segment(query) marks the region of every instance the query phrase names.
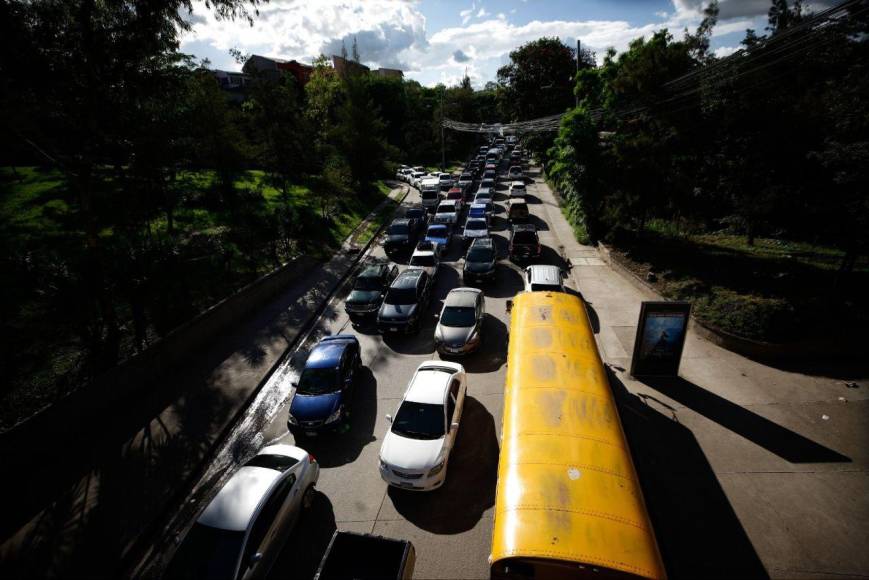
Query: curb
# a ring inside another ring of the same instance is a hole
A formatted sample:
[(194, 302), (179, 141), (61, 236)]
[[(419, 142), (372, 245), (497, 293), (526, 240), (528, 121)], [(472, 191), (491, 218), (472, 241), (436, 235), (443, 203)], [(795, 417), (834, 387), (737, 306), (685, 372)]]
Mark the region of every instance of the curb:
[[(711, 326), (697, 319), (692, 312), (691, 317), (693, 330), (701, 337), (725, 349), (750, 358), (760, 360), (791, 360), (809, 357), (843, 358), (866, 355), (853, 341), (838, 341), (831, 337), (830, 340), (813, 342), (773, 343), (748, 339)], [(608, 265), (636, 288), (645, 293), (651, 293), (657, 300), (668, 301), (671, 300), (661, 296), (655, 287), (638, 276), (612, 256), (610, 247), (598, 241), (598, 250), (601, 257)]]
[[(309, 314), (283, 352), (270, 367), (263, 378), (251, 392), (247, 399), (222, 429), (200, 466), (176, 494), (174, 499), (167, 503), (148, 531), (141, 534), (130, 544), (121, 558), (121, 569), (126, 577), (137, 577), (146, 571), (153, 555), (151, 550), (158, 542), (151, 541), (156, 535), (166, 531), (172, 524), (173, 514), (177, 514), (182, 501), (189, 497), (204, 478), (214, 455), (225, 444), (228, 437), (233, 430), (243, 419), (262, 389), (298, 348), (302, 340), (307, 337), (336, 293), (341, 289), (388, 224), (384, 223), (360, 249), (351, 245), (351, 241), (359, 229), (367, 226), (368, 220), (374, 217), (390, 199), (395, 200), (399, 208), (411, 191), (409, 186), (400, 184), (399, 188), (404, 191), (395, 198), (390, 197), (373, 209), (347, 237), (338, 252), (353, 257), (351, 262), (329, 291)], [(145, 539), (147, 535), (149, 547), (145, 547), (142, 555), (133, 562), (129, 561)]]

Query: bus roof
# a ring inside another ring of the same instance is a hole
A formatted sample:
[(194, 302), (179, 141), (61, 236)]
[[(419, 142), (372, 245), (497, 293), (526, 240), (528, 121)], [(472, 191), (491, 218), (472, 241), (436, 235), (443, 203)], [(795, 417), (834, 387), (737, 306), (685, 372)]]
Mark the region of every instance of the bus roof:
[(666, 576), (613, 397), (583, 302), (573, 295), (555, 292), (521, 292), (516, 296), (512, 309), (505, 395), (502, 448), (500, 453), (491, 561), (494, 569), (504, 560), (525, 558), (545, 566), (547, 561), (593, 566), (649, 578), (665, 578)]

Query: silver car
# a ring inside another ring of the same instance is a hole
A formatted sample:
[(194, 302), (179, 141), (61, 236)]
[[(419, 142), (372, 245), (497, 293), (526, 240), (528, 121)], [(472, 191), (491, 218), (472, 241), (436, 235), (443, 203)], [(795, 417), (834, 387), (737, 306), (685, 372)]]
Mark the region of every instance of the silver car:
[(480, 344), (483, 322), (485, 315), (485, 302), (483, 292), (477, 288), (461, 287), (450, 291), (445, 300), (434, 335), (435, 344), (439, 353), (443, 355), (465, 355), (476, 351)]
[(186, 536), (167, 570), (166, 578), (246, 580), (265, 577), (280, 553), (303, 508), (310, 507), (314, 497), (314, 487), (319, 477), (319, 465), (312, 456), (300, 448), (289, 445), (272, 445), (264, 448), (235, 473), (211, 501)]

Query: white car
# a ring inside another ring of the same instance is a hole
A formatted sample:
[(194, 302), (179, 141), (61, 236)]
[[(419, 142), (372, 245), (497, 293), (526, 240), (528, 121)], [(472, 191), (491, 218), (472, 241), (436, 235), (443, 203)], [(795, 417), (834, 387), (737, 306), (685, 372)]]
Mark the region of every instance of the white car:
[(514, 181), (510, 183), (509, 193), (509, 197), (525, 197), (527, 192), (526, 187), (524, 181)]
[(413, 171), (409, 176), (408, 181), (413, 187), (418, 188), (420, 184), (420, 180), (427, 174), (423, 171)]
[(457, 224), (460, 210), (460, 201), (456, 200), (447, 199), (442, 201), (441, 201), (436, 210), (433, 220), (434, 223), (441, 223), (451, 225)]
[(432, 360), (421, 364), (411, 379), (405, 394), (394, 416), (386, 415), (391, 425), (384, 438), (379, 457), (380, 476), (389, 484), (400, 488), (419, 491), (429, 491), (440, 487), (446, 479), (449, 456), (456, 442), (467, 386), (465, 370), (462, 365), (448, 361)]
[(241, 579), (264, 578), (280, 553), (303, 508), (310, 507), (314, 499), (314, 487), (318, 480), (319, 466), (315, 459), (303, 449), (289, 445), (272, 445), (264, 448), (233, 475), (211, 501), (184, 538), (167, 571), (165, 578), (218, 578)]
[(564, 281), (564, 276), (561, 269), (552, 265), (531, 265), (526, 268), (524, 277), (525, 281), (524, 287), (525, 291), (536, 291), (565, 292)]
[(436, 279), (439, 265), (439, 256), (436, 248), (428, 250), (418, 249), (414, 251), (409, 261), (409, 269), (414, 268), (425, 270), (432, 279)]

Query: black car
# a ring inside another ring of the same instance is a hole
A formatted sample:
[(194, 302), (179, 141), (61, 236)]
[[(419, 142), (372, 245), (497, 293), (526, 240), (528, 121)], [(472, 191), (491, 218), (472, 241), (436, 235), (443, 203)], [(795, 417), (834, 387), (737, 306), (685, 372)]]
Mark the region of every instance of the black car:
[(494, 279), (497, 259), (497, 251), (492, 238), (479, 238), (472, 241), (465, 258), (462, 273), (462, 277), (465, 284), (481, 284)]
[(539, 258), (541, 254), (541, 247), (536, 228), (533, 224), (515, 224), (511, 231), (509, 246), (509, 256), (511, 260), (526, 260)]
[(420, 330), (421, 319), (430, 302), (433, 286), (432, 279), (423, 269), (409, 269), (401, 273), (393, 282), (389, 288), (377, 314), (377, 326), (381, 333), (416, 333)]
[(356, 324), (366, 319), (375, 317), (385, 294), (393, 280), (398, 276), (397, 266), (385, 264), (376, 264), (367, 267), (357, 275), (350, 293), (345, 301), (345, 309), (352, 322)]
[(420, 205), (416, 205), (409, 208), (405, 211), (404, 217), (410, 219), (414, 219), (423, 227), (426, 225), (429, 217), (429, 215), (425, 208)]
[(386, 237), (384, 243), (384, 248), (387, 253), (391, 253), (412, 250), (419, 234), (419, 222), (412, 218), (400, 218), (392, 221), (386, 231)]

